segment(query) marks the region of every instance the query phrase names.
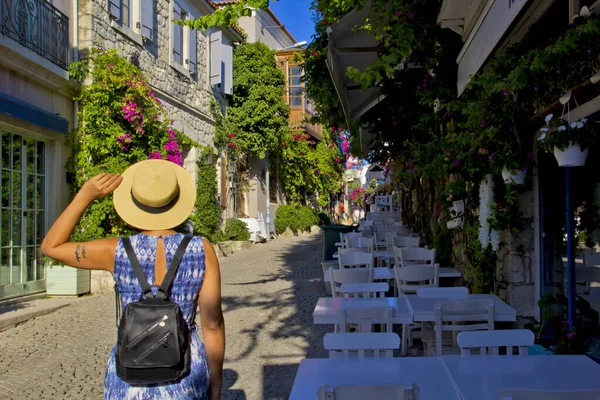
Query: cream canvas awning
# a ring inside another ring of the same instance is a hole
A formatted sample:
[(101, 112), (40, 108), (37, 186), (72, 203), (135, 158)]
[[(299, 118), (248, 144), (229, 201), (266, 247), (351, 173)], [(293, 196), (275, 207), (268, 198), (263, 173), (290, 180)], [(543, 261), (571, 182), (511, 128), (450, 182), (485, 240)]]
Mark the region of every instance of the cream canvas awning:
[(367, 3), (362, 10), (350, 12), (339, 21), (327, 29), (329, 43), (326, 63), (344, 111), (345, 116), (348, 123), (357, 119), (374, 106), (386, 96), (381, 95), (379, 87), (370, 88), (364, 91), (360, 89), (360, 84), (347, 77), (346, 72), (348, 67), (354, 67), (362, 71), (366, 67), (378, 59), (378, 44), (374, 36), (363, 30), (354, 30), (355, 27), (364, 25), (370, 13), (370, 3)]

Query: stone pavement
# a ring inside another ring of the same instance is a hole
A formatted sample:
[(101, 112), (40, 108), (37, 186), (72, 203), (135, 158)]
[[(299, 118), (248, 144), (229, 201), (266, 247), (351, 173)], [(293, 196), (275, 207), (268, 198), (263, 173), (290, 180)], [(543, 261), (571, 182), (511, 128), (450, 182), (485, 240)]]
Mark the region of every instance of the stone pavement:
[[(278, 240), (259, 245), (221, 260), (223, 306), (225, 315), (227, 338), (223, 399), (286, 399), (289, 395), (300, 360), (307, 357), (327, 357), (322, 349), (322, 336), (332, 328), (328, 326), (315, 326), (312, 322), (312, 312), (318, 298), (324, 294), (320, 261), (322, 257), (322, 235), (316, 234), (310, 236)], [(40, 317), (0, 333), (0, 399), (102, 399), (104, 370), (109, 352), (116, 340), (114, 295), (102, 295), (82, 298), (51, 314)]]

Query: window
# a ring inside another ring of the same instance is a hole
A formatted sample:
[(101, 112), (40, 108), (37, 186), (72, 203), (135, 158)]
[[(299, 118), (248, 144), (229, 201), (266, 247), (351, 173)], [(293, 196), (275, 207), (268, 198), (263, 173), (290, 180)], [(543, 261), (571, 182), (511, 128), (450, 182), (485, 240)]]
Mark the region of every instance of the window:
[(45, 142), (0, 130), (1, 142), (0, 162), (1, 166), (0, 182), (2, 186), (0, 229), (0, 286), (20, 285), (44, 279), (44, 270), (43, 255), (40, 250), (41, 242), (45, 234), (46, 224), (46, 147)]
[(233, 48), (230, 39), (223, 35), (222, 31), (217, 31), (210, 34), (210, 84), (218, 86), (221, 93), (232, 95), (233, 93), (233, 76), (232, 78), (233, 68), (232, 64), (233, 58)]
[(112, 19), (111, 24), (115, 29), (136, 42), (141, 45), (144, 44), (142, 40), (153, 41), (155, 0), (107, 0), (109, 12)]
[(303, 98), (303, 89), (301, 80), (302, 74), (302, 68), (299, 66), (290, 66), (288, 69), (288, 82), (289, 104), (290, 107), (302, 107), (303, 103), (302, 96)]
[[(172, 58), (172, 66), (181, 73), (185, 75), (197, 73), (197, 31), (189, 29), (189, 27), (172, 24), (171, 36)], [(177, 3), (173, 1), (172, 14), (172, 20), (186, 20), (195, 18), (188, 11), (184, 9)]]

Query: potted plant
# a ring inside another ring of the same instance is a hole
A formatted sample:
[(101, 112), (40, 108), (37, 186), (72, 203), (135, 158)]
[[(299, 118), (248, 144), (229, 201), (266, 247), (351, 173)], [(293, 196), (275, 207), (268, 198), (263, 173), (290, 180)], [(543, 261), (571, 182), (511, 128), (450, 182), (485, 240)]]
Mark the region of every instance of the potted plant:
[(500, 170), (504, 181), (507, 184), (512, 184), (521, 185), (525, 183), (527, 173), (533, 162), (533, 152), (526, 153), (519, 148), (521, 147), (516, 144), (514, 146), (510, 145), (505, 146), (503, 149), (497, 151), (490, 156), (490, 161), (491, 165), (495, 171)]
[(565, 312), (567, 303), (566, 297), (562, 295), (554, 296), (547, 294), (540, 298), (538, 302), (543, 322), (536, 321), (532, 324), (527, 324), (525, 327), (533, 331), (536, 339), (536, 346), (532, 349), (532, 353), (541, 354), (574, 354), (586, 354), (591, 337), (598, 334), (598, 314), (590, 308), (589, 304), (583, 299), (578, 296), (577, 301), (577, 314), (574, 326), (570, 326)]
[(546, 151), (553, 152), (560, 167), (584, 166), (588, 155), (589, 147), (593, 142), (595, 131), (584, 117), (570, 123), (562, 117), (556, 119), (551, 113), (545, 119), (547, 125), (539, 130), (542, 132), (538, 140), (539, 145)]

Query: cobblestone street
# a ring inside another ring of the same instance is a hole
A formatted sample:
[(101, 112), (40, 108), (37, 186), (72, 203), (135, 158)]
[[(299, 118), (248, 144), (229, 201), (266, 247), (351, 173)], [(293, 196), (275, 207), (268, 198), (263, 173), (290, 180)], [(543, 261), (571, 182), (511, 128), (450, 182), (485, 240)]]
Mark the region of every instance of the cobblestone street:
[[(319, 296), (324, 292), (320, 261), (322, 257), (322, 234), (315, 235), (280, 240), (259, 245), (221, 260), (223, 299), (227, 338), (223, 399), (283, 399), (289, 396), (299, 361), (305, 357), (326, 356), (322, 348), (322, 337), (331, 327), (313, 325), (312, 312)], [(102, 399), (104, 371), (109, 352), (116, 339), (114, 295), (84, 297), (56, 312), (30, 321), (1, 333), (2, 353), (0, 360), (0, 399)]]

